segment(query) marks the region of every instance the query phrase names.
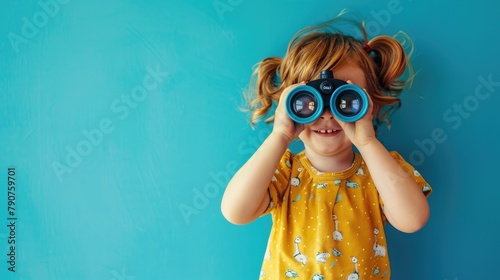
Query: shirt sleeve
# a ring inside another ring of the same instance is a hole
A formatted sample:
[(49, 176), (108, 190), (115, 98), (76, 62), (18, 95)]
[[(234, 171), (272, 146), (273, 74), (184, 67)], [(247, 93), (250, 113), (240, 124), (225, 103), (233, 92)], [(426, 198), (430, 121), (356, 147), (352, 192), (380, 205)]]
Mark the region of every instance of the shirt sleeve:
[[(391, 155), (398, 163), (413, 179), (421, 189), (425, 196), (428, 197), (432, 191), (432, 189), (430, 186), (421, 175), (414, 167), (404, 160), (404, 159), (399, 153), (395, 151), (391, 151), (390, 153)], [(381, 197), (379, 197), (379, 202), (383, 213), (383, 211), (384, 203)], [(383, 217), (384, 221), (387, 221), (387, 217), (384, 215)]]
[(415, 168), (403, 159), (403, 157), (398, 153), (392, 150), (391, 154), (392, 156), (409, 175), (411, 176), (421, 189), (422, 191), (425, 195), (427, 197), (431, 194), (432, 190), (432, 188)]
[(270, 203), (263, 215), (270, 213), (274, 209), (278, 207), (282, 204), (284, 196), (290, 185), (291, 172), (292, 160), (293, 154), (288, 148), (283, 155), (277, 167), (269, 185), (268, 190), (270, 197)]

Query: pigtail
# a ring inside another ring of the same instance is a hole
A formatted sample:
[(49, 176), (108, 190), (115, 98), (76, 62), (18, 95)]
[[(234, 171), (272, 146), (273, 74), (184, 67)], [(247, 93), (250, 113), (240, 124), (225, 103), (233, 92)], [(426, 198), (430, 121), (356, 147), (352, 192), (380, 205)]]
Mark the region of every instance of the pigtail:
[(368, 43), (373, 54), (373, 58), (377, 66), (377, 74), (380, 86), (381, 86), (384, 92), (397, 97), (404, 89), (407, 81), (399, 78), (405, 73), (407, 66), (410, 66), (409, 61), (409, 57), (407, 56), (403, 47), (399, 41), (392, 37), (386, 36), (377, 36)]
[[(278, 73), (282, 60), (280, 57), (271, 57), (263, 60), (257, 64), (252, 75), (250, 89), (246, 96), (251, 114), (250, 121), (251, 125), (255, 125), (261, 118), (265, 117), (272, 106), (273, 102), (277, 102), (279, 100), (281, 92), (280, 84), (281, 84)], [(274, 116), (266, 118), (265, 122), (271, 122), (274, 118)]]
[[(413, 75), (413, 69), (410, 62), (410, 57), (413, 50), (413, 45), (411, 39), (405, 33), (401, 32), (394, 37), (387, 36), (383, 35), (375, 37), (366, 44), (369, 54), (373, 60), (375, 65), (374, 73), (377, 77), (379, 90), (385, 94), (374, 96), (378, 104), (382, 105), (376, 116), (377, 126), (385, 122), (390, 128), (390, 117), (401, 105), (401, 101), (399, 97), (402, 92), (407, 86), (411, 86)], [(407, 54), (403, 45), (409, 45), (410, 49)]]

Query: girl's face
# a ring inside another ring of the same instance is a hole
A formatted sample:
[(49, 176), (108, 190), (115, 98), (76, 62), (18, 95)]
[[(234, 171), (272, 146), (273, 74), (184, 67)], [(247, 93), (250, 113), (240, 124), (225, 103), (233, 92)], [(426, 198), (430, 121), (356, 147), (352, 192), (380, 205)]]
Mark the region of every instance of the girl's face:
[[(304, 144), (306, 153), (313, 153), (319, 156), (334, 156), (346, 152), (352, 152), (352, 144), (348, 138), (344, 133), (340, 125), (334, 117), (330, 110), (324, 110), (321, 116), (314, 122), (305, 125), (304, 130), (300, 133), (299, 137)], [(360, 67), (353, 63), (348, 63), (333, 70), (334, 78), (350, 82), (366, 89), (367, 85), (364, 73)]]

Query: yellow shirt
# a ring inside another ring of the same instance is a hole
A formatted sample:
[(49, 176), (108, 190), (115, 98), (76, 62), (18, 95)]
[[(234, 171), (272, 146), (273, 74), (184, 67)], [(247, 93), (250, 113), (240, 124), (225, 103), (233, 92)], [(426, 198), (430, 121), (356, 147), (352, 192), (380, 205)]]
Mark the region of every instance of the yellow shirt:
[[(331, 173), (323, 173), (316, 170), (310, 163), (303, 152), (294, 156), (288, 149), (283, 156), (269, 186), (271, 201), (266, 213), (271, 213), (273, 223), (260, 275), (262, 279), (274, 280), (291, 278), (312, 280), (341, 279), (353, 280), (362, 279), (389, 279), (391, 275), (384, 226), (386, 219), (382, 211), (383, 203), (372, 180), (368, 169), (360, 155), (356, 153), (353, 165), (347, 171)], [(416, 181), (426, 195), (430, 194), (431, 188), (415, 169), (396, 152), (390, 153), (398, 162)]]

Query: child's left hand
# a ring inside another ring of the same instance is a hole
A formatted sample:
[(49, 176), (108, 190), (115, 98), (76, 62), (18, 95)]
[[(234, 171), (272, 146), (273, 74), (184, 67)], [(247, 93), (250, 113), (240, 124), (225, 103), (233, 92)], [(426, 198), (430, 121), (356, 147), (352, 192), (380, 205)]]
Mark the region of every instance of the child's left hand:
[[(376, 140), (376, 136), (373, 124), (374, 109), (374, 105), (369, 94), (368, 95), (369, 103), (369, 107), (364, 117), (357, 121), (353, 123), (345, 122), (341, 121), (336, 118), (336, 120), (342, 128), (345, 134), (356, 147), (360, 147), (369, 143), (373, 140)], [(351, 84), (352, 82), (348, 79), (347, 83)], [(366, 92), (364, 88), (362, 89)]]

